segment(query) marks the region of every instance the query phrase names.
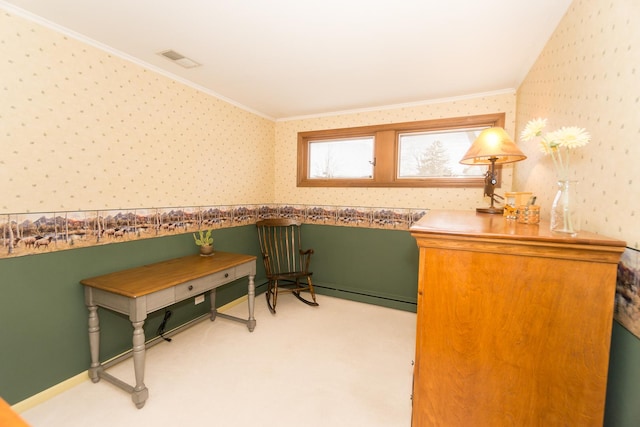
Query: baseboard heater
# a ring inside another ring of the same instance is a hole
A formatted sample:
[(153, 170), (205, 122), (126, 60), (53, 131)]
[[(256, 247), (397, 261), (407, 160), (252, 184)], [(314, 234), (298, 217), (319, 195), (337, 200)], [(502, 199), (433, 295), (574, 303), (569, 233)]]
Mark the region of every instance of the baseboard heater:
[[(325, 293), (331, 296), (340, 296), (356, 301), (368, 300), (367, 302), (375, 302), (379, 305), (387, 307), (398, 308), (399, 305), (410, 311), (415, 311), (417, 306), (417, 302), (385, 296), (376, 295), (362, 291), (351, 290), (315, 283), (314, 286), (315, 290), (320, 294)], [(260, 285), (256, 286), (256, 295), (257, 295), (266, 291), (267, 282)], [(352, 298), (347, 298), (350, 295)]]
[[(340, 296), (357, 301), (368, 300), (365, 302), (375, 303), (382, 306), (394, 308), (402, 308), (411, 311), (415, 311), (417, 306), (417, 301), (408, 301), (403, 299), (372, 294), (365, 291), (358, 291), (317, 284), (314, 284), (314, 288), (320, 293), (325, 293), (329, 295)], [(348, 298), (349, 295), (353, 298)]]

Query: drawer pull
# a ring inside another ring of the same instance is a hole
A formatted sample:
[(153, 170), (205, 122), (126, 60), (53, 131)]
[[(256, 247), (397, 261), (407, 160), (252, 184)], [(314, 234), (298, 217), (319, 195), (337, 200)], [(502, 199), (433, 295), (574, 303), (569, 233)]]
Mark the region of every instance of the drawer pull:
[(189, 291), (193, 290), (193, 285), (189, 285), (188, 288)]
[(228, 278), (229, 277), (229, 273), (225, 273), (225, 276), (223, 277)]

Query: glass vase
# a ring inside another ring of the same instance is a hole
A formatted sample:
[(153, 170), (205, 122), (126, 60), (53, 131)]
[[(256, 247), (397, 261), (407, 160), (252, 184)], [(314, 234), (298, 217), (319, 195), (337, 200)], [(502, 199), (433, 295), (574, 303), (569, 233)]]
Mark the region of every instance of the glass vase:
[(561, 180), (557, 182), (558, 187), (558, 191), (552, 204), (550, 226), (552, 232), (564, 233), (573, 236), (577, 234), (580, 230), (580, 215), (578, 207), (577, 190), (578, 181), (569, 180)]

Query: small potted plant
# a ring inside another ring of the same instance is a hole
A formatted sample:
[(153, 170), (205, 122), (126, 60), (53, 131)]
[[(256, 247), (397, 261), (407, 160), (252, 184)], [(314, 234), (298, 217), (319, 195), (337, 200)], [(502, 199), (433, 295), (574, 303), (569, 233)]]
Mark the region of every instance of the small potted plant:
[(212, 230), (201, 230), (197, 233), (193, 233), (194, 240), (196, 244), (200, 247), (200, 252), (201, 256), (210, 256), (214, 254), (213, 249), (213, 237), (211, 236)]

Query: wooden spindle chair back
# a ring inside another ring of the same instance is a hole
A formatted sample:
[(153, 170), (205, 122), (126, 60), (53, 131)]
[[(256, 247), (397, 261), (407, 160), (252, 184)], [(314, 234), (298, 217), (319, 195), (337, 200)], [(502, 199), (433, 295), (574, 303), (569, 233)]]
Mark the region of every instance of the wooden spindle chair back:
[[(311, 278), (312, 273), (309, 269), (313, 249), (302, 249), (301, 242), (301, 223), (295, 220), (287, 219), (268, 219), (256, 222), (261, 252), (268, 281), (266, 296), (269, 308), (274, 314), (279, 292), (291, 292), (300, 300), (310, 305), (317, 306), (316, 298)], [(299, 294), (304, 291), (310, 293), (311, 301), (304, 298)]]

